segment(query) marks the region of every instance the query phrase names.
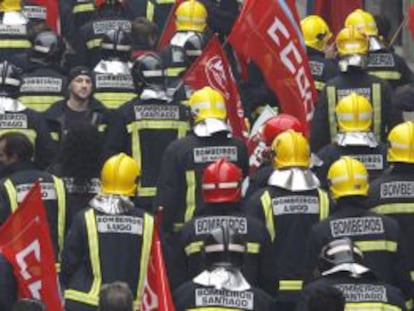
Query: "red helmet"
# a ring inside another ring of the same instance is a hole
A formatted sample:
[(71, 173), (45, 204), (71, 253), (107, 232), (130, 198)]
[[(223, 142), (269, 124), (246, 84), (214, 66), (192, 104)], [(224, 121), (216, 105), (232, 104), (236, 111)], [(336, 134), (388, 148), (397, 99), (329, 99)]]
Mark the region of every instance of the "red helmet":
[(267, 146), (271, 145), (275, 137), (281, 133), (287, 130), (292, 130), (296, 132), (299, 132), (305, 135), (305, 132), (301, 122), (295, 117), (291, 115), (285, 114), (280, 114), (273, 117), (266, 121), (262, 129), (262, 137)]
[(203, 174), (202, 185), (203, 196), (206, 203), (236, 202), (241, 200), (241, 191), (242, 173), (239, 167), (236, 165), (223, 158), (213, 163), (206, 167)]

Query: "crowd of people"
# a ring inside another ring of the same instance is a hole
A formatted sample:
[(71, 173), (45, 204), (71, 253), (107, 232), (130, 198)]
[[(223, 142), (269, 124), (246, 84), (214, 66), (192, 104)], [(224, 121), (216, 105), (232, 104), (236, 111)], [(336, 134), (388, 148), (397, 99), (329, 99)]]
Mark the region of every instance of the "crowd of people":
[[(247, 124), (262, 122), (250, 137), (257, 149), (251, 151), (245, 138), (232, 136), (225, 95), (208, 85), (195, 90), (184, 83), (182, 77), (203, 51), (213, 34), (225, 43), (244, 1), (232, 0), (185, 0), (176, 6), (175, 1), (109, 0), (59, 0), (61, 27), (59, 35), (48, 26), (46, 8), (30, 0), (2, 0), (0, 9), (0, 225), (16, 211), (33, 183), (40, 181), (64, 306), (67, 311), (117, 311), (152, 310), (145, 304), (144, 289), (154, 230), (159, 230), (169, 283), (176, 310), (256, 310), (265, 311), (414, 310), (414, 247), (409, 244), (414, 235), (411, 222), (414, 217), (414, 82), (411, 70), (388, 42), (386, 20), (361, 9), (351, 12), (344, 21), (344, 27), (335, 37), (322, 17), (311, 15), (303, 18), (300, 24), (318, 97), (312, 121), (307, 125), (282, 111), (264, 118), (263, 109), (268, 105), (281, 111), (277, 95), (267, 84), (259, 66), (250, 60), (242, 75), (239, 59), (227, 43), (225, 50), (239, 88)], [(0, 310), (46, 310), (41, 301), (20, 298), (18, 282), (7, 259), (0, 253)], [(175, 32), (164, 47), (158, 41), (170, 15), (174, 18)]]

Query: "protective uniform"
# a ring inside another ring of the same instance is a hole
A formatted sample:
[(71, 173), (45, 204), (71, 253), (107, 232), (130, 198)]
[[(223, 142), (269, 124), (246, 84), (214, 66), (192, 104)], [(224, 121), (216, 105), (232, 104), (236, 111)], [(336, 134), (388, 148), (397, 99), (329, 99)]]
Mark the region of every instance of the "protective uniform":
[(162, 32), (168, 20), (170, 14), (172, 14), (172, 10), (177, 0), (141, 0), (142, 4), (138, 5), (142, 11), (145, 7), (145, 12), (142, 12), (145, 17), (150, 21), (154, 22), (158, 27), (160, 33)]
[(412, 287), (407, 266), (407, 256), (402, 233), (396, 221), (390, 218), (371, 212), (365, 201), (369, 187), (367, 170), (361, 162), (350, 157), (344, 156), (332, 164), (328, 172), (328, 179), (330, 183), (330, 191), (332, 196), (336, 201), (336, 208), (334, 213), (326, 219), (313, 227), (309, 234), (307, 257), (307, 277), (310, 278), (316, 265), (318, 256), (323, 246), (336, 238), (348, 237), (364, 252), (366, 265), (381, 279), (390, 284), (399, 288), (404, 294), (405, 300), (412, 305)]
[(347, 155), (357, 159), (363, 163), (368, 171), (370, 180), (374, 180), (387, 168), (386, 155), (386, 145), (378, 142), (371, 130), (373, 109), (368, 100), (363, 96), (352, 93), (339, 101), (336, 107), (336, 117), (338, 124), (338, 133), (335, 138), (335, 142), (324, 147), (318, 152), (318, 156), (322, 161), (323, 165), (316, 169), (317, 174), (324, 188), (328, 187), (326, 178), (328, 170), (332, 163), (339, 159), (342, 156)]
[(315, 84), (316, 89), (320, 92), (324, 87), (326, 82), (337, 75), (338, 71), (337, 66), (333, 60), (325, 58), (324, 52), (326, 49), (328, 42), (332, 36), (332, 34), (329, 27), (323, 19), (316, 15), (311, 15), (301, 20), (301, 27), (304, 38), (311, 71)]
[[(69, 311), (97, 310), (100, 289), (103, 284), (119, 281), (126, 282), (134, 294), (135, 308), (139, 307), (146, 274), (153, 233), (153, 218), (148, 214), (133, 204), (129, 197), (134, 196), (136, 189), (136, 179), (140, 173), (140, 169), (137, 163), (131, 158), (124, 154), (118, 154), (108, 159), (103, 166), (101, 174), (101, 193), (90, 202), (90, 207), (77, 215), (66, 238), (62, 264), (61, 281), (65, 289), (65, 309)], [(113, 254), (125, 254), (116, 256)]]
[(116, 137), (112, 149), (127, 152), (142, 166), (142, 177), (140, 182), (138, 195), (143, 206), (147, 209), (152, 210), (152, 203), (157, 191), (156, 186), (158, 176), (160, 172), (160, 168), (163, 152), (171, 141), (185, 137), (190, 128), (189, 121), (190, 117), (188, 108), (168, 98), (166, 94), (164, 68), (161, 60), (156, 53), (148, 53), (140, 56), (136, 61), (132, 69), (132, 73), (137, 90), (141, 93), (139, 97), (121, 106), (118, 111), (122, 118), (124, 135), (120, 137)]
[(369, 38), (369, 52), (368, 57), (367, 72), (389, 82), (393, 89), (411, 82), (413, 81), (412, 73), (408, 66), (403, 58), (399, 56), (391, 50), (387, 48), (379, 35), (377, 26), (374, 17), (368, 12), (360, 9), (356, 9), (348, 15), (345, 21), (345, 27), (354, 27)]
[(304, 273), (305, 261), (302, 255), (305, 251), (306, 238), (313, 224), (326, 218), (329, 214), (330, 205), (327, 193), (319, 188), (319, 179), (309, 170), (310, 162), (310, 151), (308, 143), (302, 134), (289, 130), (278, 135), (272, 143), (273, 163), (274, 170), (270, 176), (266, 187), (254, 193), (246, 202), (243, 209), (247, 215), (259, 218), (266, 226), (271, 238), (272, 243), (271, 250), (266, 267), (270, 281), (264, 289), (278, 299), (278, 310), (292, 310), (302, 288)]
[(410, 83), (395, 90), (392, 100), (392, 124), (398, 124), (407, 121), (414, 121), (414, 84)]
[(169, 261), (169, 280), (173, 288), (185, 281), (189, 281), (204, 270), (202, 249), (204, 241), (211, 232), (224, 224), (239, 234), (247, 244), (247, 248), (243, 266), (241, 268), (243, 274), (251, 285), (260, 287), (267, 272), (264, 265), (266, 252), (269, 248), (270, 238), (263, 224), (254, 218), (246, 216), (241, 210), (241, 192), (242, 172), (236, 165), (224, 159), (220, 159), (206, 167), (203, 174), (202, 187), (203, 198), (206, 206), (198, 213), (196, 217), (184, 225), (180, 235), (179, 244), (175, 245), (174, 253)]
[(304, 289), (297, 307), (295, 311), (304, 311), (309, 310), (308, 303), (311, 297), (321, 289), (327, 286), (333, 286), (341, 291), (345, 299), (345, 310), (407, 310), (404, 300), (404, 297), (399, 289), (380, 280), (368, 268), (363, 265), (363, 254), (349, 239), (345, 238), (332, 241), (322, 249), (319, 259), (319, 267), (321, 274), (320, 278), (306, 285)]
[(214, 33), (218, 33), (221, 38), (228, 35), (232, 28), (235, 21), (239, 15), (240, 4), (238, 0), (229, 0), (225, 1), (219, 0), (199, 0), (206, 8), (208, 12), (208, 23), (209, 27)]
[(0, 253), (0, 273), (2, 276), (0, 279), (0, 308), (3, 310), (12, 310), (13, 305), (17, 302), (18, 298), (17, 295), (18, 290), (17, 283), (15, 277), (13, 273), (13, 268), (6, 258)]
[(34, 155), (34, 159), (37, 166), (41, 168), (46, 168), (53, 160), (54, 154), (53, 143), (44, 120), (41, 115), (37, 112), (24, 106), (17, 100), (22, 82), (20, 70), (10, 63), (5, 61), (0, 64), (0, 74), (2, 78), (0, 85), (0, 133), (9, 132), (19, 132), (25, 134), (34, 145), (35, 150)]
[(335, 108), (339, 100), (353, 92), (366, 97), (373, 106), (373, 115), (372, 130), (379, 141), (385, 139), (386, 128), (390, 126), (391, 89), (388, 83), (379, 78), (370, 75), (364, 71), (368, 49), (368, 42), (365, 36), (361, 34), (354, 28), (345, 28), (337, 35), (336, 42), (340, 58), (339, 63), (341, 73), (327, 82), (322, 92), (320, 93), (311, 125), (311, 149), (316, 152), (324, 146), (332, 142), (337, 133), (337, 122), (335, 118)]
[(37, 111), (42, 112), (49, 108), (53, 103), (64, 99), (67, 91), (66, 80), (63, 70), (59, 65), (65, 50), (65, 45), (61, 37), (51, 31), (45, 31), (40, 33), (35, 37), (29, 58), (30, 62), (29, 67), (23, 76), (23, 83), (20, 89), (20, 94), (19, 99), (24, 105)]
[(116, 30), (111, 30), (104, 35), (100, 45), (102, 60), (94, 67), (94, 73), (95, 87), (94, 98), (103, 103), (108, 108), (115, 109), (136, 97), (134, 85), (130, 69), (132, 65), (128, 61), (131, 48), (131, 39), (129, 35), (121, 29)]
[[(411, 122), (405, 122), (393, 128), (389, 134), (388, 138), (389, 146), (387, 157), (392, 167), (377, 179), (371, 183), (369, 192), (368, 203), (372, 210), (380, 214), (384, 214), (393, 218), (399, 223), (401, 230), (409, 242), (414, 238), (414, 231), (412, 227), (412, 222), (414, 218), (414, 210), (413, 206), (414, 190), (413, 176), (414, 160), (413, 150), (414, 142), (414, 124)], [(409, 246), (408, 251), (410, 267), (411, 280), (414, 281), (414, 249)]]
[(174, 302), (176, 311), (193, 310), (272, 310), (271, 306), (272, 300), (269, 295), (257, 288), (250, 285), (240, 270), (243, 263), (243, 259), (246, 248), (246, 244), (238, 233), (234, 231), (227, 225), (223, 224), (223, 226), (213, 229), (206, 239), (202, 247), (205, 261), (206, 270), (199, 274), (191, 281), (185, 283), (178, 288), (174, 293)]

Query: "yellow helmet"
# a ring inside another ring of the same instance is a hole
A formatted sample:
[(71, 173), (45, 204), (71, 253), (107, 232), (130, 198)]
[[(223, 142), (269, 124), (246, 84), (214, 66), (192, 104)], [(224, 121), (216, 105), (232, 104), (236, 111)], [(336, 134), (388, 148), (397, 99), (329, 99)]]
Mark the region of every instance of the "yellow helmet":
[(369, 188), (368, 177), (368, 173), (363, 163), (349, 156), (343, 156), (332, 164), (329, 169), (327, 177), (332, 197), (335, 199), (348, 196), (355, 196), (357, 195), (366, 196)]
[(407, 122), (401, 123), (394, 127), (390, 132), (388, 136), (388, 140), (389, 146), (388, 148), (387, 159), (389, 162), (393, 162), (414, 163), (414, 124), (411, 120)]
[(368, 12), (361, 9), (356, 9), (348, 15), (345, 21), (345, 27), (352, 27), (356, 29), (366, 36), (377, 36), (378, 34), (378, 29), (374, 18), (373, 15)]
[(369, 42), (367, 37), (358, 31), (354, 28), (348, 27), (350, 28), (345, 28), (341, 30), (338, 34), (336, 38), (336, 45), (340, 56), (348, 55), (361, 54), (367, 54), (369, 47)]
[(273, 167), (277, 169), (281, 169), (285, 168), (296, 167), (309, 168), (310, 164), (310, 150), (308, 142), (306, 138), (300, 133), (296, 132), (292, 130), (288, 130), (280, 134), (273, 140), (271, 148), (274, 154), (273, 161)]
[(372, 119), (373, 109), (371, 103), (364, 97), (353, 92), (345, 97), (341, 99), (338, 103), (336, 107), (336, 115), (338, 122), (339, 132), (365, 132), (370, 131), (372, 123)]
[(112, 194), (130, 196), (134, 196), (136, 192), (137, 184), (137, 179), (140, 175), (141, 171), (139, 166), (137, 162), (132, 158), (124, 153), (120, 153), (111, 157), (105, 162), (101, 171), (101, 192), (105, 194)]
[(2, 0), (4, 1), (0, 1), (0, 12), (20, 11), (21, 11), (21, 0)]
[(310, 15), (301, 20), (301, 27), (305, 42), (306, 45), (320, 51), (324, 51), (326, 47), (328, 40), (333, 36), (326, 22), (320, 17), (316, 15)]
[(207, 20), (208, 14), (206, 9), (204, 5), (198, 1), (194, 0), (189, 0), (180, 4), (176, 10), (175, 14), (176, 18), (175, 23), (176, 21), (176, 27), (177, 31), (190, 31), (203, 32), (207, 25)]
[(210, 87), (205, 87), (198, 90), (193, 93), (189, 100), (189, 103), (194, 120), (195, 123), (198, 123), (207, 119), (218, 119), (224, 121), (227, 119), (227, 114), (225, 102), (224, 98), (220, 92)]

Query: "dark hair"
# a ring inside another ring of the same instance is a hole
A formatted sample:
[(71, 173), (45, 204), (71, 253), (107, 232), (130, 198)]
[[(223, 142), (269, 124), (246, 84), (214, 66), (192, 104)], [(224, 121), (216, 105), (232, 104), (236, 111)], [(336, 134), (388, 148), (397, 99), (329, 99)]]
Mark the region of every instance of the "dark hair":
[(345, 308), (345, 298), (340, 290), (332, 286), (324, 286), (319, 288), (312, 292), (311, 296), (309, 297), (308, 306), (308, 311), (318, 311), (322, 310), (327, 311), (343, 311)]
[(26, 298), (18, 301), (13, 307), (12, 311), (46, 311), (46, 308), (44, 304), (39, 300), (35, 299), (30, 299)]
[(133, 311), (133, 298), (132, 293), (129, 287), (126, 283), (122, 282), (113, 282), (115, 283), (106, 284), (102, 286), (99, 297), (99, 302), (98, 311)]
[(134, 43), (134, 44), (146, 46), (151, 47), (151, 45), (150, 38), (153, 37), (155, 42), (158, 32), (158, 28), (156, 24), (148, 20), (147, 18), (143, 17), (138, 17), (133, 20), (131, 28), (131, 36)]
[(23, 162), (30, 161), (33, 157), (34, 153), (34, 149), (33, 145), (30, 141), (27, 136), (21, 133), (15, 132), (7, 132), (7, 133), (0, 135), (0, 141), (5, 141), (5, 148), (4, 153), (9, 157), (16, 156), (19, 162)]

